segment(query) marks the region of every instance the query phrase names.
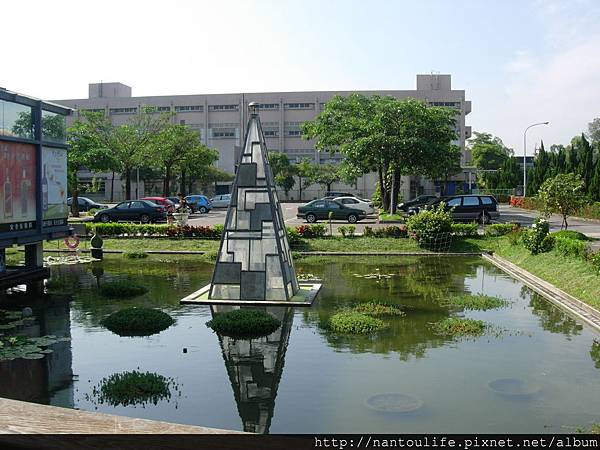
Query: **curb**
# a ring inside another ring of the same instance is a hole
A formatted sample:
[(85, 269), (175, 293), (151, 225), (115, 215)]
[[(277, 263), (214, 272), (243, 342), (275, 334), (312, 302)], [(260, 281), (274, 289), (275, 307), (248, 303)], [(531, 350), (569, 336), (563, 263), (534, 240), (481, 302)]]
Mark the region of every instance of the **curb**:
[(516, 279), (520, 280), (536, 292), (577, 319), (581, 320), (595, 329), (600, 331), (600, 312), (580, 300), (565, 292), (548, 282), (534, 275), (522, 268), (496, 255), (483, 253), (482, 257)]

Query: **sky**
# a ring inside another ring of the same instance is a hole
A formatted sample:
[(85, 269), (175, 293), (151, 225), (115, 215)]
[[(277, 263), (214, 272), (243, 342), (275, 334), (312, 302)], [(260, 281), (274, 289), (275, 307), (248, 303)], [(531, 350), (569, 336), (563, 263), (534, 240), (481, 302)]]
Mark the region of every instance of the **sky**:
[(3, 56), (0, 65), (0, 87), (45, 99), (87, 98), (88, 83), (119, 81), (133, 87), (133, 96), (274, 91), (416, 89), (416, 73), (451, 73), (453, 89), (464, 89), (473, 109), (466, 122), (476, 131), (493, 133), (520, 155), (523, 151), (523, 130), (532, 123), (550, 121), (550, 125), (534, 127), (527, 133), (529, 155), (542, 139), (547, 147), (552, 143), (568, 144), (572, 137), (586, 130), (589, 122), (600, 115), (600, 0), (294, 0), (183, 0), (159, 1), (3, 0), (0, 7)]

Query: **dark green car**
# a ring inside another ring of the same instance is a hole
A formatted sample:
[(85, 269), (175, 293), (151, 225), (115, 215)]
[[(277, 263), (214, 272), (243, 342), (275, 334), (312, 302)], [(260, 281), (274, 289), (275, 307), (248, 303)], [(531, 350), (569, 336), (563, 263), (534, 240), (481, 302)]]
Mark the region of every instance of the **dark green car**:
[(331, 212), (331, 220), (346, 220), (350, 223), (354, 223), (365, 218), (366, 216), (366, 212), (358, 209), (351, 208), (339, 202), (331, 200), (320, 199), (312, 201), (302, 206), (298, 207), (297, 217), (301, 218), (305, 218), (307, 222), (312, 223), (316, 222), (318, 220), (328, 220)]

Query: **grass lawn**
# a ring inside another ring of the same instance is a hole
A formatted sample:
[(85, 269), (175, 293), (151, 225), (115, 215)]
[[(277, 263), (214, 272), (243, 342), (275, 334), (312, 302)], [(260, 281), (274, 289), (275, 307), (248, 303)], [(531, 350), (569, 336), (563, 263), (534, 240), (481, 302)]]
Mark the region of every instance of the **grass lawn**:
[(511, 245), (506, 238), (496, 238), (498, 245), (494, 250), (498, 255), (504, 258), (561, 289), (600, 311), (600, 277), (589, 262), (573, 257), (564, 257), (552, 251), (537, 255), (533, 255), (521, 245)]
[(404, 216), (400, 214), (399, 214), (379, 213), (379, 218), (381, 222), (388, 222), (386, 221), (394, 222), (398, 221), (400, 222), (404, 222), (405, 220)]

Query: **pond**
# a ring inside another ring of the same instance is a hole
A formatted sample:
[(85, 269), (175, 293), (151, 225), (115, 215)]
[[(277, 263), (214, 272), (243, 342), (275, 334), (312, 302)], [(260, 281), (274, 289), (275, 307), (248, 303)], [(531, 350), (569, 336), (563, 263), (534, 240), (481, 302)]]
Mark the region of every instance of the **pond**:
[[(18, 328), (18, 333), (30, 336), (52, 335), (72, 338), (49, 346), (54, 351), (40, 359), (18, 359), (0, 362), (0, 396), (58, 406), (144, 418), (261, 433), (425, 433), (567, 433), (600, 421), (600, 336), (593, 330), (576, 322), (522, 284), (477, 257), (336, 258), (310, 258), (296, 262), (298, 272), (322, 277), (324, 287), (312, 308), (268, 308), (283, 324), (267, 338), (237, 341), (214, 333), (205, 325), (215, 312), (210, 307), (179, 304), (179, 299), (209, 282), (213, 266), (187, 257), (177, 259), (156, 257), (133, 261), (111, 256), (100, 264), (52, 267), (52, 277), (66, 282), (71, 296), (56, 295), (41, 299), (20, 298), (0, 306), (5, 310), (32, 306), (34, 318)], [(171, 394), (143, 404), (115, 405), (99, 398), (97, 389), (102, 380), (122, 371), (154, 372), (171, 380)], [(328, 318), (340, 309), (373, 299), (399, 305), (406, 314), (384, 319), (390, 326), (377, 334), (362, 336), (337, 335), (327, 330)], [(100, 324), (106, 316), (129, 305), (160, 308), (175, 318), (175, 325), (150, 337), (118, 337)], [(446, 318), (462, 316), (485, 321), (491, 326), (482, 336), (458, 339), (436, 333), (431, 325)], [(500, 297), (508, 302), (501, 308), (484, 311), (466, 311), (446, 304), (448, 297), (462, 293), (484, 294)], [(132, 299), (108, 300), (99, 294), (98, 286), (112, 279), (125, 279), (148, 287), (148, 293)], [(359, 275), (378, 273), (386, 277), (365, 278)]]

